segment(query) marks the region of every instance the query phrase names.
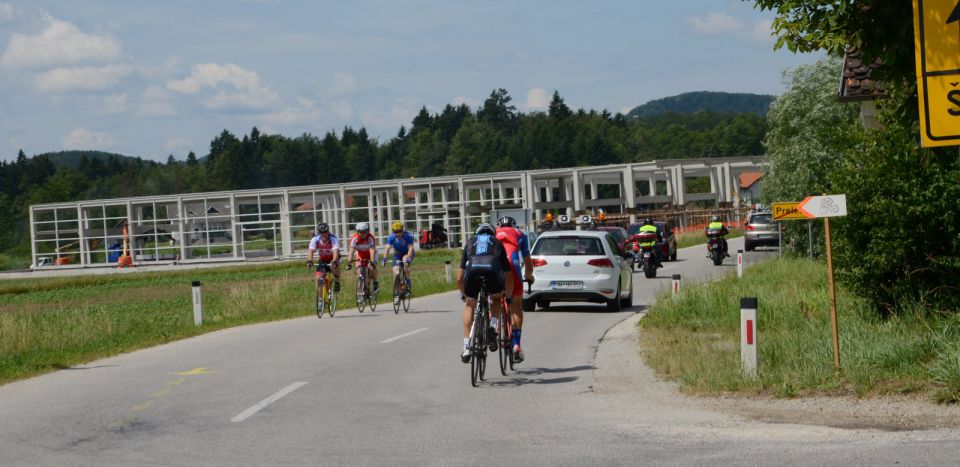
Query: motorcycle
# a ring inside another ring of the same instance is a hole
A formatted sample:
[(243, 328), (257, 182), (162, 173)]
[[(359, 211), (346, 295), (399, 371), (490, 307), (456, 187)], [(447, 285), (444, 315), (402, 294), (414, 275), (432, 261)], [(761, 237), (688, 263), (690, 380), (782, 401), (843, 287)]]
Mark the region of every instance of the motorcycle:
[(724, 247), (723, 236), (722, 232), (718, 230), (707, 230), (707, 238), (708, 236), (707, 246), (710, 258), (715, 266), (719, 266), (721, 265), (726, 254)]
[(655, 278), (658, 267), (654, 251), (656, 244), (650, 245), (651, 242), (656, 242), (658, 236), (654, 233), (648, 232), (641, 232), (633, 245), (634, 263), (635, 269), (643, 269), (645, 278)]

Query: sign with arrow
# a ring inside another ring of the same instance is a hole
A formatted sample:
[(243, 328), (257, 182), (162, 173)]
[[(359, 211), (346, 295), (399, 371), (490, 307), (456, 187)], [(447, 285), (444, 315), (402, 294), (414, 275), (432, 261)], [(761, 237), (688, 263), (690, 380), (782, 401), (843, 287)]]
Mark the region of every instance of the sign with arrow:
[(913, 0), (916, 57), (919, 109), (921, 125), (921, 144), (925, 147), (960, 145), (960, 0)]
[(799, 202), (780, 202), (771, 204), (773, 221), (790, 220), (805, 220), (809, 219), (807, 215), (799, 211)]
[(839, 195), (810, 196), (803, 200), (797, 207), (799, 211), (808, 218), (838, 217), (847, 215), (846, 200), (845, 195)]

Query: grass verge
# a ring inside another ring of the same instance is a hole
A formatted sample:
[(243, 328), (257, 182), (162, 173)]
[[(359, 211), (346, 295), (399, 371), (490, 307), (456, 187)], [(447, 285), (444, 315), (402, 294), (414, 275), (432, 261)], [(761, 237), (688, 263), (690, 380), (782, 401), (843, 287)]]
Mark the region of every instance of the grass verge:
[[(677, 243), (677, 249), (704, 244), (707, 242), (707, 238), (702, 231), (697, 231), (693, 232), (687, 232), (676, 235)], [(733, 238), (742, 237), (744, 233), (743, 229), (729, 229), (730, 233), (725, 237), (728, 239)]]
[[(749, 268), (742, 280), (729, 276), (717, 282), (686, 287), (681, 297), (660, 296), (648, 315), (640, 322), (645, 361), (662, 376), (680, 382), (682, 391), (699, 394), (715, 394), (733, 392), (791, 397), (815, 394), (851, 394), (861, 397), (885, 394), (909, 394), (943, 403), (960, 402), (960, 313), (949, 316), (930, 316), (919, 310), (905, 309), (899, 316), (883, 319), (871, 310), (867, 303), (839, 287), (837, 297), (842, 371), (834, 372), (830, 317), (825, 268), (822, 263), (799, 259), (786, 259), (757, 264)], [(758, 322), (759, 376), (756, 380), (742, 375), (739, 355), (739, 297), (758, 297)]]
[(27, 257), (13, 256), (4, 253), (0, 253), (0, 271), (16, 269), (22, 269), (27, 268), (30, 264), (30, 259)]
[[(0, 281), (0, 384), (97, 359), (233, 326), (306, 316), (315, 314), (313, 278), (302, 260), (279, 263), (181, 271), (110, 274), (55, 278), (22, 279)], [(456, 282), (445, 282), (444, 261), (457, 263), (459, 250), (432, 250), (419, 253), (413, 267), (413, 287), (416, 297), (456, 289)], [(342, 269), (338, 313), (356, 313), (352, 293), (355, 288), (355, 272)], [(192, 280), (201, 280), (203, 289), (204, 323), (199, 329), (193, 325), (191, 285)], [(381, 280), (380, 303), (390, 303), (390, 268), (380, 268)], [(385, 312), (390, 305), (380, 305), (378, 312)]]

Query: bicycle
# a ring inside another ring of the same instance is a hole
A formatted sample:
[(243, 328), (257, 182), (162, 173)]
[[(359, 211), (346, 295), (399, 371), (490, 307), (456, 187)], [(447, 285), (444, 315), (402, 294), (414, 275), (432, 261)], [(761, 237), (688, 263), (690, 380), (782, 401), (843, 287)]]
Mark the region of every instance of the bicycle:
[[(360, 265), (357, 269), (358, 274), (356, 288), (356, 302), (359, 312), (362, 313), (368, 305), (372, 313), (375, 311), (378, 300), (378, 290), (371, 290), (368, 283), (368, 279), (370, 268), (370, 261), (366, 259), (360, 259)], [(352, 266), (348, 265), (348, 269)]]
[(316, 308), (318, 319), (322, 319), (324, 311), (327, 311), (330, 317), (333, 317), (336, 310), (337, 300), (337, 293), (332, 291), (330, 286), (332, 282), (330, 277), (332, 273), (329, 263), (322, 262), (318, 262), (315, 269), (316, 285)]
[(478, 387), (478, 381), (483, 381), (485, 377), (486, 362), (488, 342), (487, 341), (487, 329), (489, 326), (489, 299), (486, 284), (486, 280), (481, 278), (481, 286), (477, 296), (474, 312), (473, 325), (470, 332), (469, 341), (471, 372), (471, 386)]
[(395, 277), (393, 289), (394, 293), (393, 307), (396, 315), (399, 313), (399, 309), (402, 307), (405, 313), (409, 310), (412, 293), (410, 289), (410, 281), (406, 273), (406, 269), (403, 264), (402, 260), (394, 260), (394, 266), (399, 266), (399, 272)]
[(510, 371), (514, 371), (514, 361), (512, 339), (512, 317), (505, 297), (502, 298), (501, 309), (498, 318), (498, 327), (497, 331), (498, 337), (498, 351), (501, 374), (506, 377), (508, 366)]

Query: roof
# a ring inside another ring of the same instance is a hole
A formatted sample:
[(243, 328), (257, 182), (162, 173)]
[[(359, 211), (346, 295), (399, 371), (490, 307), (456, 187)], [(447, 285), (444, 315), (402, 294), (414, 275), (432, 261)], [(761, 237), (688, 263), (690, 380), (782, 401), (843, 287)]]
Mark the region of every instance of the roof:
[(599, 237), (601, 238), (609, 234), (605, 231), (589, 230), (550, 230), (541, 232), (538, 236), (540, 238), (562, 236), (571, 236), (594, 237)]
[(883, 62), (880, 58), (869, 62), (865, 59), (861, 50), (854, 46), (847, 46), (843, 62), (843, 67), (838, 95), (838, 100), (846, 101), (870, 100), (887, 97), (887, 93), (883, 86), (882, 82), (876, 80), (871, 76), (874, 70), (882, 66)]
[(763, 175), (762, 172), (744, 172), (739, 174), (738, 179), (739, 177), (740, 188), (748, 188), (755, 184), (759, 180), (761, 179)]

